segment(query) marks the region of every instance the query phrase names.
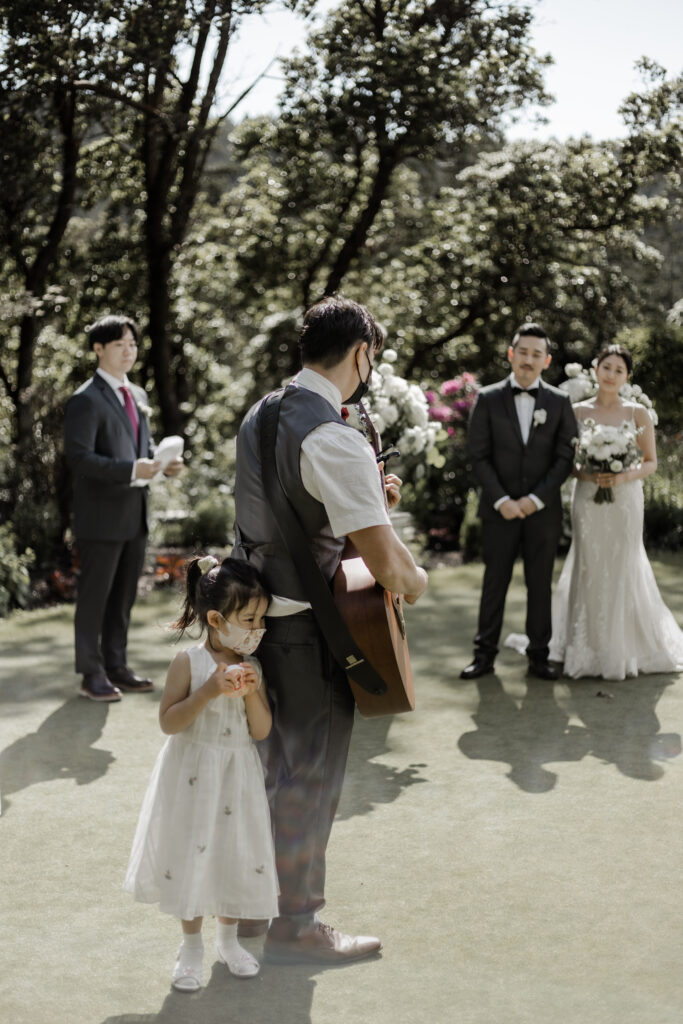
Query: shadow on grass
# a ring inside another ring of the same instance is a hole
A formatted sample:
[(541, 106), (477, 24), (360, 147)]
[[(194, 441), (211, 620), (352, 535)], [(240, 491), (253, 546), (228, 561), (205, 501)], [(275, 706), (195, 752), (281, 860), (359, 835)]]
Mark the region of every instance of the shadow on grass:
[(78, 785), (85, 785), (105, 774), (115, 757), (110, 751), (93, 748), (93, 744), (102, 736), (109, 705), (87, 701), (75, 696), (48, 716), (36, 731), (20, 738), (0, 753), (0, 790), (4, 815), (9, 805), (7, 797), (37, 783), (58, 779), (74, 778)]
[(350, 971), (349, 984), (354, 983), (351, 974), (365, 969), (369, 963), (336, 968), (329, 968), (307, 965), (297, 965), (282, 967), (265, 964), (257, 977), (248, 981), (232, 977), (223, 965), (214, 964), (210, 979), (204, 988), (194, 994), (183, 994), (170, 991), (158, 1013), (146, 1014), (126, 1014), (108, 1017), (101, 1024), (196, 1024), (200, 1021), (204, 1024), (269, 1024), (276, 1020), (281, 1024), (310, 1024), (316, 975), (327, 969)]
[(337, 812), (337, 819), (347, 819), (369, 813), (375, 805), (393, 803), (406, 787), (427, 781), (420, 774), (419, 769), (426, 767), (423, 763), (414, 763), (402, 769), (372, 759), (390, 751), (387, 735), (394, 719), (390, 716), (363, 720), (357, 713), (355, 720), (342, 794)]
[(523, 791), (530, 793), (549, 792), (557, 783), (559, 774), (544, 766), (565, 762), (576, 762), (590, 755), (607, 764), (612, 764), (625, 776), (649, 782), (661, 778), (664, 772), (661, 762), (681, 754), (680, 734), (660, 734), (655, 708), (669, 682), (659, 677), (646, 677), (609, 684), (595, 681), (567, 682), (574, 711), (582, 725), (570, 724), (570, 717), (556, 702), (553, 687), (542, 681), (528, 680), (526, 695), (519, 701), (506, 692), (496, 675), (478, 681), (479, 706), (472, 716), (476, 729), (461, 736), (457, 745), (468, 758), (509, 764), (508, 778)]
[(520, 702), (505, 691), (499, 678), (494, 675), (478, 680), (479, 706), (471, 717), (477, 727), (475, 731), (463, 734), (458, 741), (459, 748), (468, 758), (502, 762), (511, 766), (507, 777), (524, 791), (531, 793), (544, 793), (554, 788), (558, 777), (556, 773), (545, 768), (544, 764), (580, 760), (591, 750), (587, 728), (569, 725), (569, 717), (555, 702), (552, 686), (538, 680), (528, 680), (527, 692)]

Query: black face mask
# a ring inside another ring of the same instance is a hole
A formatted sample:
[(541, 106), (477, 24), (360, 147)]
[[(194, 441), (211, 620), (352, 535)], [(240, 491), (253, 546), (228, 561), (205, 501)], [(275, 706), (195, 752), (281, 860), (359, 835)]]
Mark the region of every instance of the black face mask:
[(359, 384), (349, 398), (343, 399), (343, 405), (352, 404), (356, 404), (364, 398), (368, 391), (373, 368), (370, 362), (370, 369), (366, 381), (363, 381), (361, 377), (357, 359), (356, 360), (356, 366), (359, 378)]

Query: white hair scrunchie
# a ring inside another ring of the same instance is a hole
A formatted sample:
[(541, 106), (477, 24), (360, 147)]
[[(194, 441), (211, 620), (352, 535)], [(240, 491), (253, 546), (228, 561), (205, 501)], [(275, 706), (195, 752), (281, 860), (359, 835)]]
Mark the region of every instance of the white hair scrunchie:
[(197, 564), (202, 574), (205, 574), (218, 564), (218, 560), (214, 556), (208, 555), (200, 559)]

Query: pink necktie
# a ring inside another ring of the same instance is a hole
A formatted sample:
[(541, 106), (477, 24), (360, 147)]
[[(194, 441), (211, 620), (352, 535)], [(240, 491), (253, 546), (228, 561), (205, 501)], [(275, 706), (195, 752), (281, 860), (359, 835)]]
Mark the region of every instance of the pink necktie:
[(136, 443), (138, 442), (139, 428), (139, 421), (136, 407), (133, 400), (129, 388), (121, 385), (119, 389), (123, 396), (124, 402), (124, 408), (132, 425), (135, 437)]

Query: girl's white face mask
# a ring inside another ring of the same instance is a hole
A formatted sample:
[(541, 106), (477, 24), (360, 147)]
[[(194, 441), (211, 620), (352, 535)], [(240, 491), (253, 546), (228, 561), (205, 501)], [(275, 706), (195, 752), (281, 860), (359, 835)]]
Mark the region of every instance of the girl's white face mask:
[(265, 629), (247, 629), (223, 619), (227, 631), (217, 630), (218, 638), (223, 645), (238, 654), (249, 655), (255, 651), (266, 631)]

